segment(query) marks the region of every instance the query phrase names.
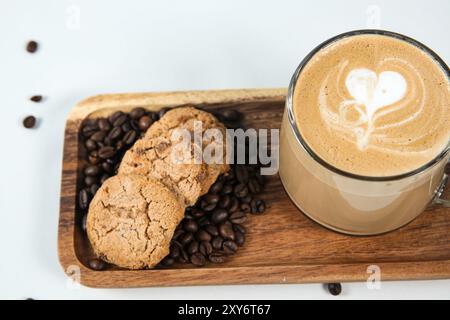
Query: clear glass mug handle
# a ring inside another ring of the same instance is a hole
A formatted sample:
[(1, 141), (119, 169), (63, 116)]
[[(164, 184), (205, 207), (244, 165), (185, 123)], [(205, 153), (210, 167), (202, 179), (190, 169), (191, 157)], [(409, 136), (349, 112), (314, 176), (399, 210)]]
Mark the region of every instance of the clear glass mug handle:
[[(441, 183), (438, 188), (436, 192), (436, 194), (434, 200), (432, 201), (432, 205), (434, 205), (446, 207), (450, 207), (450, 200), (441, 198), (441, 197), (443, 194), (447, 184), (449, 177), (450, 176), (446, 173), (444, 173)], [(449, 163), (446, 165), (449, 166), (450, 164), (450, 160)]]

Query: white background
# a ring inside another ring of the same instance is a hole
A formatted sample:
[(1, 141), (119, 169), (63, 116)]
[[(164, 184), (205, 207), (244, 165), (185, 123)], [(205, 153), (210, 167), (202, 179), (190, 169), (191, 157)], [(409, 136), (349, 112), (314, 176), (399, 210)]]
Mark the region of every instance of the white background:
[[(57, 231), (64, 123), (70, 108), (83, 98), (97, 93), (233, 88), (286, 87), (297, 64), (314, 46), (337, 33), (367, 27), (369, 5), (379, 5), (381, 27), (409, 35), (432, 47), (445, 61), (450, 62), (450, 0), (360, 1), (207, 1), (95, 1), (91, 0), (19, 1), (0, 0), (0, 136), (2, 148), (0, 160), (0, 298), (132, 298), (158, 299), (257, 298), (275, 299), (322, 298), (450, 298), (450, 280), (403, 282), (382, 282), (382, 290), (367, 290), (365, 283), (344, 284), (342, 296), (331, 297), (320, 284), (298, 285), (188, 287), (129, 289), (68, 289), (66, 278), (57, 260)], [(40, 119), (39, 128), (32, 130), (21, 127), (22, 117), (32, 113)], [(36, 39), (40, 44), (39, 52), (31, 56), (24, 49), (28, 39)], [(27, 99), (34, 94), (43, 94), (47, 99), (37, 105)], [(78, 10), (80, 25), (76, 26)]]

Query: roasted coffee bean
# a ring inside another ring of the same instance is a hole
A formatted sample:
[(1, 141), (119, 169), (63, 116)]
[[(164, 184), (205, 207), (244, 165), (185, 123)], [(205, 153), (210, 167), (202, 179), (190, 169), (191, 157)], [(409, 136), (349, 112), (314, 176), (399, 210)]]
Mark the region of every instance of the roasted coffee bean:
[(197, 208), (192, 208), (191, 213), (190, 213), (192, 217), (196, 218), (200, 218), (204, 216), (205, 214), (206, 213), (202, 210)]
[(79, 193), (79, 198), (78, 196), (79, 204), (80, 208), (83, 210), (87, 209), (89, 205), (89, 201), (90, 199), (88, 191), (86, 189), (82, 189)]
[(195, 241), (190, 242), (187, 248), (187, 252), (190, 256), (191, 255), (195, 253), (198, 252), (199, 248), (199, 242), (198, 242), (194, 240)]
[(222, 196), (223, 195), (227, 195), (232, 193), (233, 191), (233, 186), (231, 184), (228, 184), (224, 185), (221, 191)]
[(88, 263), (89, 267), (94, 270), (99, 271), (106, 269), (107, 265), (105, 262), (99, 259), (92, 259), (88, 261)]
[(198, 230), (195, 236), (198, 241), (211, 241), (212, 236), (206, 231), (202, 229)]
[(197, 266), (204, 266), (206, 264), (206, 260), (205, 256), (200, 253), (201, 252), (196, 252), (195, 254), (191, 255), (190, 259), (191, 263)]
[(222, 189), (223, 187), (223, 183), (219, 181), (216, 182), (211, 186), (209, 191), (211, 194), (215, 194), (219, 193)]
[(237, 224), (235, 224), (234, 226), (233, 224), (233, 229), (236, 233), (237, 232), (241, 233), (245, 235), (246, 231), (245, 227), (241, 225)]
[(224, 263), (226, 261), (226, 257), (223, 253), (217, 252), (212, 252), (208, 257), (209, 261), (213, 263)]
[(179, 239), (180, 244), (184, 246), (189, 243), (194, 239), (194, 237), (192, 233), (187, 232), (180, 236)]
[(244, 234), (240, 232), (235, 230), (235, 241), (238, 246), (242, 246), (245, 242), (245, 236)]
[(327, 286), (329, 293), (335, 296), (340, 295), (342, 291), (342, 287), (340, 283), (328, 283)]
[(102, 131), (107, 132), (111, 129), (111, 125), (107, 119), (101, 118), (98, 122), (99, 129)]
[(240, 202), (243, 203), (250, 203), (252, 199), (252, 197), (249, 193), (248, 195), (240, 199)]
[(122, 111), (117, 111), (113, 113), (109, 118), (110, 123), (113, 124), (118, 118), (124, 114)]
[(237, 165), (234, 170), (236, 178), (241, 184), (247, 184), (249, 180), (249, 176), (248, 171), (246, 167), (242, 165)]
[(99, 182), (101, 183), (99, 184), (103, 184), (109, 177), (109, 175), (107, 174), (103, 174), (100, 178)]
[(184, 256), (181, 256), (176, 259), (179, 263), (180, 263), (184, 264), (188, 262), (188, 259), (184, 258)]
[(87, 228), (87, 214), (83, 214), (81, 221), (81, 227), (82, 231), (86, 232)]
[[(173, 240), (177, 240), (183, 233), (184, 235), (184, 230), (180, 229), (176, 229), (172, 238), (172, 242), (177, 242)], [(181, 244), (180, 245), (181, 247)]]
[(223, 120), (226, 121), (233, 121), (231, 122), (239, 121), (241, 117), (241, 113), (236, 110), (230, 109), (226, 109), (222, 111), (221, 110), (220, 114)]
[(240, 209), (240, 205), (239, 200), (235, 197), (231, 197), (230, 204), (228, 210), (230, 212), (234, 212)]
[(248, 213), (252, 212), (252, 209), (251, 204), (247, 203), (242, 203), (240, 206), (240, 208), (243, 212)]
[(199, 229), (200, 228), (202, 228), (208, 225), (210, 225), (210, 221), (209, 216), (206, 215), (204, 216), (198, 220)]
[(94, 150), (95, 151), (91, 151), (88, 157), (88, 159), (89, 163), (94, 164), (94, 165), (99, 163), (100, 161), (100, 159), (98, 155), (98, 151)]
[(159, 120), (159, 116), (158, 113), (152, 112), (151, 111), (148, 115), (153, 121), (157, 121)]
[(115, 127), (119, 127), (126, 122), (128, 118), (126, 114), (122, 114), (118, 116), (112, 123), (113, 126)]
[(125, 142), (124, 144), (123, 140), (121, 140), (117, 142), (115, 148), (117, 151), (118, 151), (125, 147)]
[(139, 127), (141, 131), (145, 131), (150, 127), (153, 122), (153, 120), (148, 116), (142, 116), (139, 120)]
[(211, 243), (212, 247), (217, 250), (221, 250), (223, 242), (223, 238), (219, 236), (215, 236), (217, 237), (212, 238)]
[(97, 133), (97, 125), (96, 125), (92, 123), (91, 124), (87, 124), (83, 126), (81, 132), (82, 130), (82, 135), (87, 138), (94, 134), (96, 131)]
[(132, 109), (130, 113), (130, 117), (133, 119), (138, 119), (144, 115), (145, 113), (145, 109), (141, 107), (137, 107), (133, 109)]
[(86, 176), (84, 180), (85, 185), (89, 187), (96, 183), (97, 183), (97, 178), (92, 176)]
[(130, 131), (132, 128), (130, 122), (125, 122), (125, 123), (121, 125), (121, 127), (122, 131), (126, 133)]
[(263, 200), (257, 199), (259, 200), (252, 200), (250, 204), (251, 208), (251, 213), (256, 214), (262, 214), (265, 210), (265, 204)]
[(241, 224), (245, 222), (247, 218), (245, 213), (241, 211), (236, 211), (230, 215), (230, 221), (235, 224)]
[(198, 227), (197, 222), (192, 219), (186, 220), (185, 218), (185, 221), (183, 223), (183, 229), (188, 232), (194, 233), (198, 231)]
[(36, 124), (36, 118), (33, 116), (28, 116), (23, 119), (23, 126), (28, 129), (29, 129), (33, 128)]
[(218, 205), (219, 207), (224, 209), (229, 207), (228, 206), (230, 205), (231, 199), (229, 195), (222, 195), (220, 198)]
[(113, 129), (109, 132), (108, 136), (107, 136), (109, 140), (113, 141), (121, 137), (123, 133), (123, 132), (120, 126), (116, 126), (118, 127), (113, 127)]
[(219, 234), (219, 232), (217, 226), (211, 224), (206, 226), (205, 226), (204, 230), (210, 234), (212, 236), (218, 236)]
[(97, 148), (97, 144), (93, 140), (89, 139), (87, 141), (86, 139), (85, 146), (88, 151), (96, 150), (95, 149)]
[(160, 119), (162, 117), (166, 114), (165, 113), (171, 109), (166, 107), (161, 109), (158, 111), (158, 115)]
[(199, 252), (203, 254), (205, 256), (207, 256), (211, 254), (213, 250), (212, 246), (210, 242), (209, 242), (204, 241), (200, 243), (199, 248)]
[(219, 234), (225, 239), (235, 240), (234, 239), (234, 230), (233, 232), (232, 224), (228, 222), (223, 222), (225, 223), (220, 224), (218, 228), (219, 230)]
[(170, 252), (169, 256), (175, 259), (177, 259), (180, 255), (180, 247), (177, 245), (172, 244), (170, 247)]
[(32, 40), (28, 42), (26, 46), (26, 51), (28, 51), (30, 53), (35, 53), (38, 49), (39, 46), (37, 42), (33, 40)]
[(254, 178), (252, 178), (251, 180), (250, 178), (248, 185), (249, 191), (253, 194), (260, 193), (261, 191), (261, 187), (258, 181)]
[(232, 254), (236, 252), (238, 248), (237, 244), (234, 241), (228, 240), (223, 243), (223, 249), (226, 254)]
[(112, 173), (113, 171), (113, 166), (109, 163), (105, 161), (101, 163), (101, 167), (104, 172), (108, 173)]
[(98, 190), (99, 189), (99, 185), (95, 183), (94, 184), (93, 183), (89, 189), (92, 196), (94, 196)]
[(246, 197), (248, 193), (248, 189), (246, 185), (241, 183), (235, 186), (233, 192), (236, 197), (241, 198)]
[(209, 212), (215, 209), (216, 208), (216, 204), (213, 203), (209, 203), (205, 200), (201, 200), (200, 203), (200, 207), (205, 211)]
[(84, 169), (84, 174), (87, 176), (97, 176), (99, 174), (99, 170), (98, 166), (92, 165), (88, 166)]
[(30, 100), (33, 102), (41, 102), (43, 98), (42, 95), (34, 95), (30, 97)]
[(90, 138), (92, 140), (96, 142), (102, 142), (106, 135), (107, 134), (103, 131), (98, 131), (94, 133)]
[(115, 151), (113, 147), (109, 146), (105, 146), (105, 147), (100, 148), (98, 152), (98, 156), (103, 159), (105, 159), (113, 157), (115, 155)]
[(164, 258), (160, 263), (161, 266), (166, 267), (173, 265), (175, 263), (175, 259), (171, 258), (173, 257), (168, 256)]
[(217, 204), (219, 202), (220, 198), (220, 196), (216, 194), (208, 194), (204, 196), (203, 195), (203, 199), (210, 204)]
[(224, 209), (216, 209), (212, 212), (211, 217), (212, 223), (219, 224), (225, 221), (228, 217), (228, 212)]
[(180, 250), (180, 257), (177, 259), (181, 262), (184, 261), (184, 263), (188, 262), (189, 260), (189, 256), (186, 251), (182, 247)]

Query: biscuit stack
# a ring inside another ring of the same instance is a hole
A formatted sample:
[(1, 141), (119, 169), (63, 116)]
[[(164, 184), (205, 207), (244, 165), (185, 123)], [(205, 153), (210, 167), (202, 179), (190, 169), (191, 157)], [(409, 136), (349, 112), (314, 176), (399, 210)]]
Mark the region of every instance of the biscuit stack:
[[(219, 156), (221, 163), (205, 163), (201, 157), (202, 153), (196, 152), (201, 145), (202, 152), (208, 148), (213, 151), (215, 145), (221, 148), (225, 145), (225, 127), (212, 114), (190, 107), (180, 107), (169, 111), (158, 121), (151, 126), (143, 138), (137, 141), (132, 148), (125, 153), (117, 174), (103, 183), (91, 202), (87, 220), (87, 233), (95, 253), (104, 260), (125, 268), (134, 269), (151, 268), (158, 264), (169, 252), (170, 242), (176, 227), (183, 218), (185, 208), (194, 204), (201, 195), (205, 194), (220, 175), (228, 171), (229, 167), (225, 162), (225, 148)], [(222, 134), (222, 142), (210, 137), (211, 129), (218, 129)], [(185, 139), (190, 136), (191, 141)]]

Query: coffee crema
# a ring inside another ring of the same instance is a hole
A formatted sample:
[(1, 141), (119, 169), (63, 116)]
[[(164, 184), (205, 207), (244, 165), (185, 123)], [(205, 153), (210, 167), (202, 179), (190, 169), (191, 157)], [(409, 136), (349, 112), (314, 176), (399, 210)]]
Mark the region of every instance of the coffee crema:
[(351, 173), (367, 176), (392, 176), (412, 171), (431, 161), (447, 147), (450, 139), (450, 83), (444, 69), (432, 56), (413, 44), (389, 36), (368, 34), (350, 36), (336, 41), (319, 50), (303, 68), (296, 84), (293, 99), (294, 117), (301, 135), (309, 147), (322, 159), (333, 166)]

